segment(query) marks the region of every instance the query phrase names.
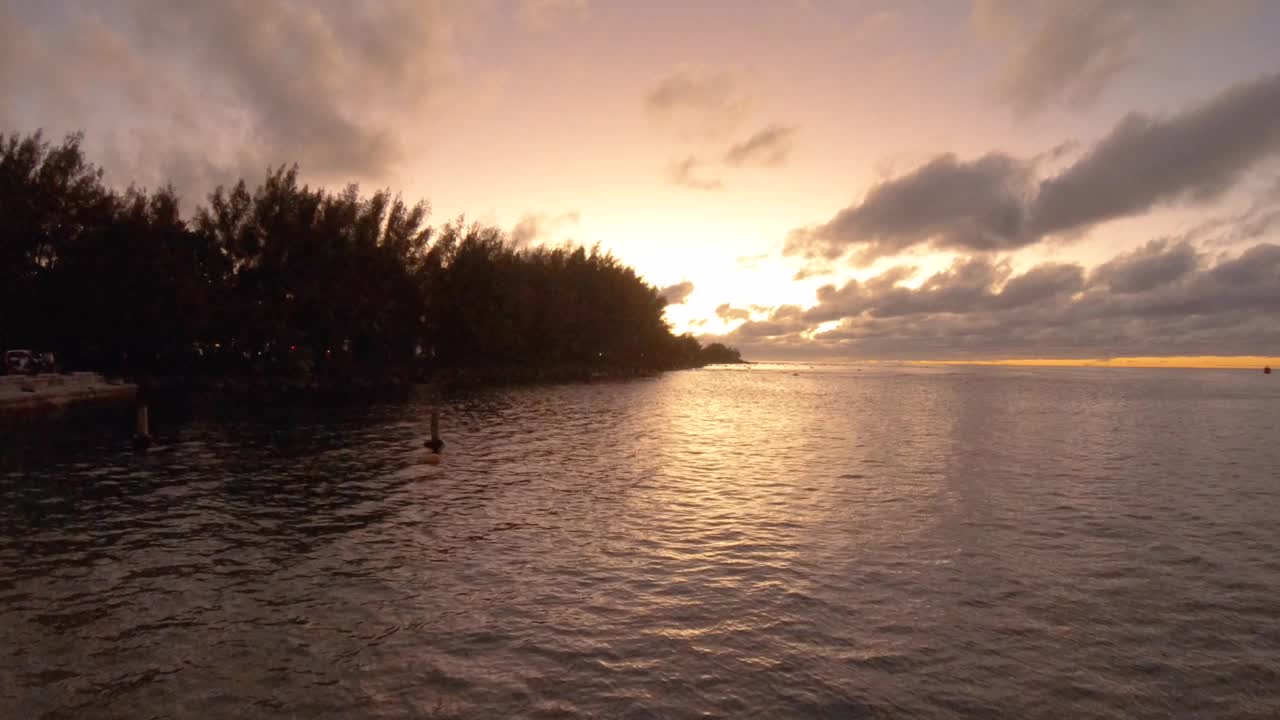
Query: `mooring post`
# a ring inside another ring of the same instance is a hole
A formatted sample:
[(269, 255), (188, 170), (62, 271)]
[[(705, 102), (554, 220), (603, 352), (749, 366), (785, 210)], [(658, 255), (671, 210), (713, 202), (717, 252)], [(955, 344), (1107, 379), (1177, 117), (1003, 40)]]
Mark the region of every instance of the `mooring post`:
[(149, 429), (149, 406), (144, 402), (139, 402), (136, 411), (136, 431), (133, 440), (133, 445), (136, 450), (144, 450), (152, 444), (152, 438)]
[(437, 465), (441, 463), (443, 458), (441, 453), (445, 443), (440, 437), (440, 415), (438, 407), (442, 402), (442, 393), (439, 384), (433, 384), (428, 387), (429, 419), (429, 438), (423, 442), (423, 446), (431, 451), (423, 460), (426, 464)]
[(443, 449), (444, 444), (439, 435), (439, 412), (434, 407), (430, 413), (430, 439), (424, 442), (424, 446), (433, 452), (428, 458), (428, 462), (435, 464), (439, 462), (441, 450)]

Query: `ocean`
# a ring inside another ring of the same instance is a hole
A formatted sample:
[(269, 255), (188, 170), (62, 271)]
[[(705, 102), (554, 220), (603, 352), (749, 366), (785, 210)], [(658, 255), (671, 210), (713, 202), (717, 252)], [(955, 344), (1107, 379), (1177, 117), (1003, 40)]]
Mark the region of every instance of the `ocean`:
[(429, 403), (423, 399), (350, 406), (243, 407), (170, 421), (157, 409), (151, 422), (163, 442), (142, 455), (129, 450), (127, 428), (69, 427), (52, 452), (28, 453), (10, 444), (0, 486), (0, 718), (713, 718), (1272, 718), (1280, 716), (1280, 380), (1257, 371), (803, 364), (708, 368), (637, 380), (472, 391), (439, 400), (446, 461), (425, 463)]

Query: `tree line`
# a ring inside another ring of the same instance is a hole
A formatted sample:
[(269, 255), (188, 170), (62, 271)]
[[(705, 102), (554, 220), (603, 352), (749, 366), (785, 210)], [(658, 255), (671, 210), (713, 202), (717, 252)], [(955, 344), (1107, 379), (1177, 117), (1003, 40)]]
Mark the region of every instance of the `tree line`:
[(174, 188), (113, 190), (104, 184), (102, 170), (85, 159), (79, 134), (54, 145), (37, 134), (0, 136), (0, 347), (28, 347), (55, 352), (63, 365), (123, 374), (376, 376), (391, 373), (421, 375), (458, 368), (604, 367), (660, 370), (737, 360), (737, 352), (717, 343), (704, 349), (692, 335), (673, 336), (664, 317), (665, 299), (611, 254), (580, 246), (518, 248), (498, 229), (458, 220), (432, 227), (427, 203), (409, 204), (386, 190), (364, 196), (354, 184), (336, 192), (300, 184), (297, 166), (272, 169), (252, 191), (244, 182), (216, 189), (190, 218), (183, 218)]

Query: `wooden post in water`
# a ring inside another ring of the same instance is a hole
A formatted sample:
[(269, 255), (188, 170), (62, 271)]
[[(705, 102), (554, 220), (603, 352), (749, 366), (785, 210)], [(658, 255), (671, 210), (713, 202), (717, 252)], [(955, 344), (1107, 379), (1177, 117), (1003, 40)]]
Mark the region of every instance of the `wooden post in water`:
[(133, 445), (136, 450), (143, 450), (150, 446), (152, 442), (152, 437), (149, 430), (149, 410), (148, 405), (144, 402), (140, 402), (137, 407), (136, 414), (136, 431), (133, 440)]
[(440, 459), (440, 454), (444, 444), (439, 435), (439, 411), (433, 408), (430, 414), (430, 439), (424, 443), (424, 446), (432, 451), (432, 454), (428, 456), (428, 462), (432, 464), (437, 464)]

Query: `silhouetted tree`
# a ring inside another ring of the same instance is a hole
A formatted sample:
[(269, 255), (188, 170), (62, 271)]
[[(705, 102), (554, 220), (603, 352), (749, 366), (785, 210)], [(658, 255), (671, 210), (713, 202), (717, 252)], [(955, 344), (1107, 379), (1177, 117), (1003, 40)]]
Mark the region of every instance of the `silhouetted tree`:
[(702, 364), (730, 363), (738, 363), (742, 362), (740, 354), (736, 349), (730, 348), (721, 343), (712, 343), (706, 347), (701, 349), (698, 355), (699, 359)]
[(101, 170), (86, 161), (81, 149), (82, 135), (70, 135), (58, 146), (51, 145), (38, 133), (24, 138), (0, 135), (0, 335), (5, 344), (57, 345), (58, 329), (44, 318), (60, 299), (54, 283), (63, 256), (93, 233), (112, 223), (114, 197), (103, 187)]
[(36, 135), (0, 137), (0, 342), (56, 349), (70, 363), (126, 373), (181, 373), (299, 375), (370, 375), (485, 366), (606, 366), (661, 369), (738, 360), (737, 352), (717, 344), (703, 350), (692, 336), (673, 337), (664, 318), (665, 300), (633, 271), (597, 247), (517, 248), (497, 229), (457, 220), (431, 229), (428, 204), (408, 205), (385, 189), (363, 198), (354, 184), (337, 193), (299, 184), (297, 166), (273, 168), (252, 193), (244, 182), (216, 189), (188, 224), (174, 189), (113, 191), (103, 186), (101, 170), (86, 161), (78, 134), (55, 146)]

